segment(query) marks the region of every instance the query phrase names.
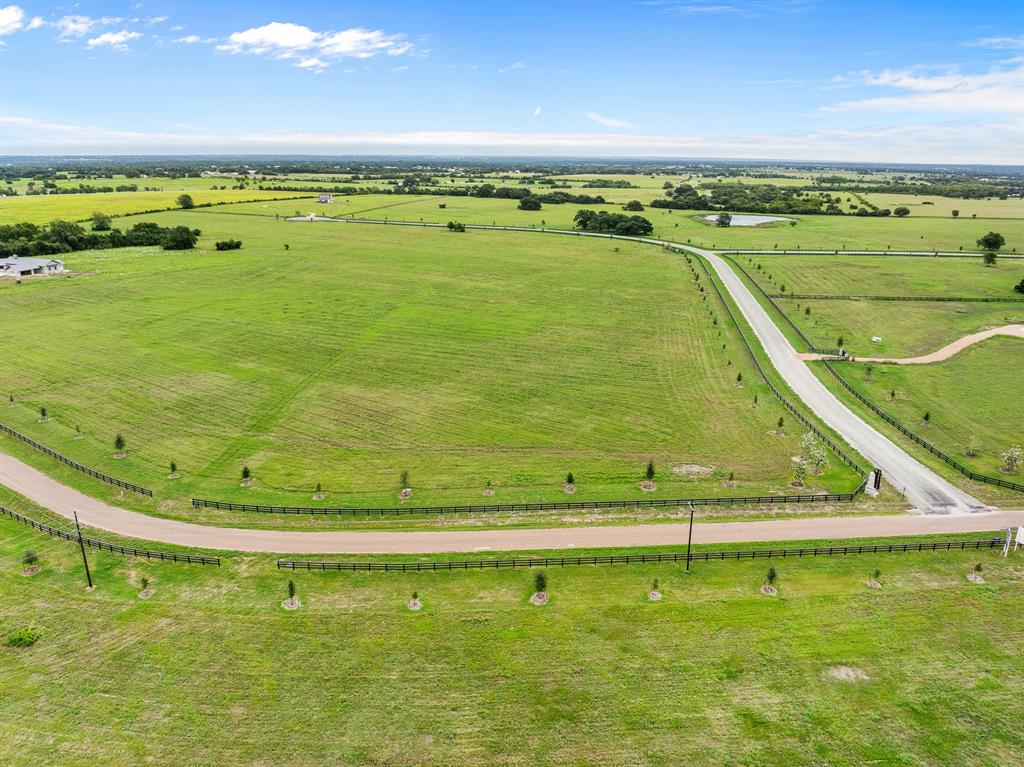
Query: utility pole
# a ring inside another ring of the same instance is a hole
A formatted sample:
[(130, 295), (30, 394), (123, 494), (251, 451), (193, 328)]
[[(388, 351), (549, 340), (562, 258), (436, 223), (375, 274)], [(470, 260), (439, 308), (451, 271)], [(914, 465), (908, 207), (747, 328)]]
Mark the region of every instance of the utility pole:
[(690, 568), (691, 556), (692, 534), (694, 514), (694, 504), (690, 501), (690, 515), (687, 550), (686, 563), (686, 571), (689, 572)]
[(88, 586), (91, 590), (94, 586), (92, 581), (81, 531), (77, 516), (77, 512), (74, 512), (74, 518), (79, 542), (88, 583)]

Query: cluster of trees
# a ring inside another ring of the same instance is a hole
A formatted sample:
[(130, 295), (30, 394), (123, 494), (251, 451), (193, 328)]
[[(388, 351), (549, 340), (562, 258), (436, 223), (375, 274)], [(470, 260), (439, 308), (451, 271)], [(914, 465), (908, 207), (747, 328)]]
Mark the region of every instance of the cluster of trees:
[(44, 256), (84, 250), (136, 246), (159, 246), (169, 250), (193, 248), (201, 231), (182, 226), (162, 227), (154, 223), (138, 223), (123, 232), (117, 229), (109, 229), (109, 218), (107, 218), (107, 232), (88, 231), (78, 224), (57, 219), (44, 226), (27, 223), (0, 226), (0, 257), (27, 256)]
[(230, 240), (218, 241), (215, 244), (215, 249), (219, 251), (224, 251), (236, 249), (240, 249), (243, 243), (239, 240), (228, 239)]
[[(34, 182), (29, 182), (25, 192), (26, 196), (64, 194), (86, 194), (120, 192), (134, 192), (140, 188), (135, 184), (121, 184), (114, 186), (94, 186), (81, 183), (77, 186), (60, 187), (54, 181), (44, 181), (41, 187), (37, 187)], [(16, 195), (15, 190), (10, 190), (7, 194)]]
[(653, 226), (649, 220), (641, 216), (612, 213), (605, 211), (596, 212), (592, 210), (583, 209), (577, 212), (574, 218), (576, 227), (585, 231), (612, 233), (628, 236), (645, 236), (651, 234), (653, 230)]
[[(699, 191), (689, 184), (681, 184), (665, 192), (667, 199), (657, 199), (650, 202), (650, 207), (687, 210), (728, 210), (770, 214), (803, 214), (848, 215), (841, 206), (841, 196), (827, 193), (806, 195), (801, 187), (781, 187), (770, 184), (744, 185), (733, 183), (718, 183), (710, 185)], [(865, 203), (857, 208), (851, 215), (868, 216), (888, 216), (893, 212)], [(909, 215), (909, 208), (897, 208), (896, 215)]]
[(636, 185), (627, 180), (593, 179), (581, 185), (582, 188), (614, 188), (618, 189), (627, 188), (637, 188)]
[(466, 226), (460, 222), (456, 222), (450, 221), (446, 224), (449, 231), (458, 232), (466, 232)]
[[(563, 204), (567, 203), (580, 204), (604, 204), (606, 201), (604, 197), (584, 194), (575, 194), (559, 191), (553, 191), (536, 194), (529, 188), (496, 187), (492, 184), (486, 183), (473, 188), (469, 191), (470, 196), (482, 198), (510, 199), (521, 200), (531, 197), (541, 203), (554, 204)], [(446, 190), (446, 195), (454, 190)], [(524, 208), (536, 210), (540, 208)]]

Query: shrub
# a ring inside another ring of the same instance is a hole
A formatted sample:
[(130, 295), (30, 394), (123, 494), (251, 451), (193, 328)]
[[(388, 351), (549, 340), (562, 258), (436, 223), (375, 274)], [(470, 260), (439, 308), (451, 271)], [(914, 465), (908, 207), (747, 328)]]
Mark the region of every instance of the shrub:
[(24, 627), (12, 633), (7, 639), (5, 643), (8, 647), (28, 647), (33, 645), (41, 638), (41, 634), (32, 627)]
[(188, 194), (181, 194), (176, 199), (176, 204), (183, 209), (191, 209), (195, 207), (194, 199)]
[(574, 485), (575, 484), (573, 472), (569, 472), (566, 477), (566, 484), (570, 485)]
[(991, 251), (987, 251), (982, 255), (983, 263), (986, 265), (991, 266), (995, 265), (997, 261), (997, 257), (995, 252)]
[(780, 416), (777, 422), (777, 430), (780, 431), (783, 429), (784, 423), (784, 418)]
[(773, 564), (769, 569), (766, 575), (766, 581), (769, 585), (773, 585), (777, 579), (777, 572)]
[(657, 578), (655, 578), (652, 583), (651, 585), (651, 589), (650, 590), (654, 592), (657, 592), (659, 588), (659, 582)]
[(649, 481), (654, 479), (655, 475), (655, 468), (653, 462), (649, 460), (645, 472), (645, 478)]
[(125, 447), (126, 443), (125, 439), (122, 434), (118, 433), (115, 437), (114, 444), (115, 449), (119, 452), (123, 451)]
[(547, 577), (545, 571), (541, 570), (535, 573), (534, 580), (534, 591), (538, 593), (545, 593), (547, 588)]
[(294, 599), (296, 592), (296, 587), (293, 581), (289, 579), (287, 587), (288, 595), (289, 599)]
[(1013, 445), (1002, 456), (1002, 469), (1008, 473), (1016, 473), (1024, 462), (1024, 450), (1018, 445)]
[(172, 460), (169, 465), (170, 473), (172, 474), (177, 473), (177, 467), (176, 462)]
[(875, 581), (879, 581), (881, 577), (881, 573), (880, 569), (875, 569), (874, 573), (873, 574), (873, 578)]
[(542, 206), (541, 202), (537, 198), (530, 196), (520, 199), (518, 207), (520, 210), (533, 211), (541, 210)]
[(400, 484), (402, 489), (405, 489), (409, 487), (409, 472), (406, 470), (402, 470), (400, 474)]
[(219, 251), (224, 251), (236, 249), (240, 249), (242, 245), (241, 241), (231, 239), (233, 240), (217, 241), (215, 244), (215, 249)]
[(22, 563), (27, 566), (36, 565), (39, 561), (38, 555), (31, 549), (27, 549), (24, 553), (22, 557)]
[(623, 205), (623, 210), (634, 212), (639, 212), (644, 210), (642, 203), (636, 200), (632, 200)]
[(249, 480), (251, 476), (251, 471), (248, 466), (243, 466), (241, 474), (243, 481)]
[(40, 415), (41, 419), (46, 419), (47, 417), (47, 409), (45, 406), (41, 406), (39, 410)]
[(974, 571), (977, 572), (982, 572), (983, 568), (983, 567), (982, 563), (976, 563), (974, 567)]
[(149, 581), (148, 577), (143, 577), (141, 580), (141, 590), (144, 591), (148, 590), (149, 586)]

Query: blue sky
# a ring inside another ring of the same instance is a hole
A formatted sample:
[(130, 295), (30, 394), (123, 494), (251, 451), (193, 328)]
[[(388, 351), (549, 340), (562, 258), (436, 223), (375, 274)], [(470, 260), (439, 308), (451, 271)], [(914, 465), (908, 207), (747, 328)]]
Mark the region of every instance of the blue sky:
[(816, 2), (809, 0), (657, 0), (649, 2), (452, 2), (386, 3), (302, 2), (22, 2), (4, 6), (0, 0), (0, 149), (4, 153), (432, 153), (726, 157), (815, 160), (1024, 163), (1024, 5), (1019, 2)]

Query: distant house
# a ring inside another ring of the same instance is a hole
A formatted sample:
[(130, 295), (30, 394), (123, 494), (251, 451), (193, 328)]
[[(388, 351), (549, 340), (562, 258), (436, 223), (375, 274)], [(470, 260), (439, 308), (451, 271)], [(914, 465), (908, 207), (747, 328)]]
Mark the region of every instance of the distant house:
[(333, 195), (326, 193), (320, 193), (317, 202), (325, 204), (333, 202)]
[(26, 257), (21, 258), (0, 258), (0, 276), (18, 277), (59, 273), (64, 271), (64, 261), (57, 259)]

